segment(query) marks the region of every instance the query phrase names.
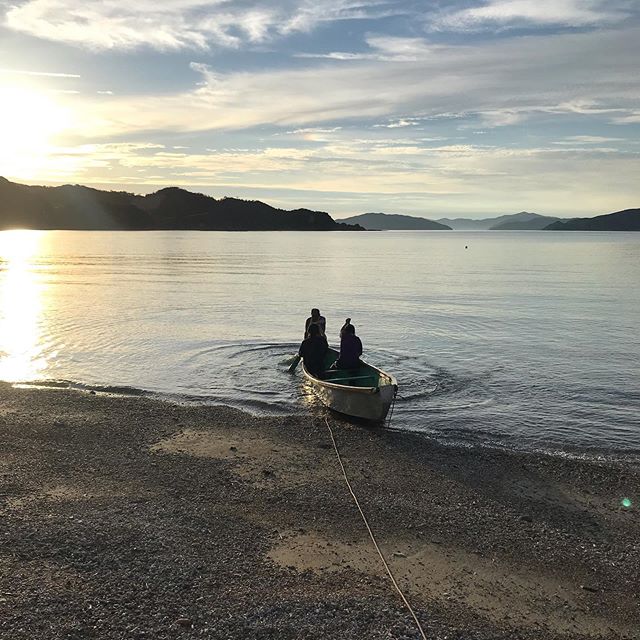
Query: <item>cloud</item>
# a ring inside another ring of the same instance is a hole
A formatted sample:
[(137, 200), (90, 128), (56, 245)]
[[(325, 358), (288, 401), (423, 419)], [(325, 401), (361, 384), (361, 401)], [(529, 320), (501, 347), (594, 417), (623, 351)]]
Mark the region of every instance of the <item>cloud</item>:
[[(412, 14), (410, 37), (397, 36), (399, 21), (343, 25), (340, 30), (318, 29), (317, 38), (290, 38), (283, 50), (273, 45), (276, 39), (294, 33), (307, 33), (331, 22), (389, 15), (417, 7), (423, 20), (434, 13), (427, 3), (283, 0), (152, 0), (73, 3), (69, 0), (13, 0), (6, 18), (11, 28), (31, 35), (96, 49), (190, 49), (191, 69), (200, 76), (191, 88), (175, 90), (169, 81), (156, 91), (149, 89), (152, 79), (138, 90), (104, 75), (79, 95), (56, 95), (55, 100), (73, 112), (65, 135), (54, 140), (46, 177), (94, 183), (141, 185), (179, 184), (201, 189), (220, 184), (242, 196), (242, 189), (287, 193), (292, 205), (353, 207), (352, 202), (415, 212), (426, 203), (450, 212), (455, 205), (473, 212), (480, 202), (500, 203), (500, 210), (552, 210), (553, 203), (569, 202), (573, 210), (584, 207), (610, 210), (637, 195), (635, 146), (607, 137), (612, 122), (629, 141), (639, 120), (637, 63), (640, 28), (634, 22), (610, 27), (632, 2), (558, 2), (541, 12), (528, 2), (454, 0), (429, 4), (473, 8), (441, 14), (453, 30), (526, 26), (528, 36), (475, 37), (417, 36), (425, 25)], [(274, 55), (211, 55), (215, 47), (267, 49)], [(291, 45), (303, 42), (329, 53), (303, 53), (286, 67)], [(549, 25), (590, 27), (593, 15), (604, 16), (594, 29), (551, 31)], [(353, 51), (330, 51), (336, 42), (352, 43)], [(171, 59), (171, 71), (186, 58), (183, 53)], [(144, 55), (144, 64), (158, 64), (158, 57)], [(113, 140), (151, 140), (148, 144)], [(585, 196), (566, 199), (567, 191)], [(246, 59), (253, 65), (242, 71)]]
[(304, 58), (314, 58), (350, 61), (355, 60), (370, 60), (404, 62), (417, 61), (433, 55), (443, 48), (429, 43), (422, 38), (374, 35), (368, 35), (364, 38), (371, 51), (354, 53), (337, 51), (326, 53), (298, 53), (295, 57)]
[(267, 3), (256, 0), (241, 0), (235, 3), (224, 0), (168, 0), (161, 2), (142, 0), (133, 3), (126, 0), (114, 0), (80, 3), (73, 0), (21, 0), (7, 9), (5, 17), (5, 27), (40, 38), (83, 46), (93, 49), (116, 49), (129, 50), (143, 48), (162, 50), (225, 48), (237, 48), (244, 43), (261, 43), (278, 36), (296, 32), (309, 32), (320, 24), (332, 21), (380, 17), (398, 12), (394, 1), (336, 0), (325, 0), (319, 3), (306, 0), (280, 0)]
[(626, 124), (640, 124), (640, 111), (636, 110), (624, 115), (620, 115), (613, 118), (613, 123), (623, 125)]
[(406, 14), (408, 9), (402, 9), (402, 4), (391, 0), (324, 0), (320, 2), (316, 0), (303, 0), (295, 9), (292, 16), (286, 21), (281, 31), (285, 33), (294, 32), (309, 32), (318, 25), (323, 23), (343, 20), (370, 19)]
[(432, 55), (440, 50), (440, 47), (432, 44), (421, 38), (389, 36), (373, 35), (369, 35), (366, 39), (367, 44), (378, 53), (380, 59), (399, 61), (413, 61), (420, 60)]
[(291, 128), (330, 127), (356, 121), (390, 125), (451, 118), (481, 128), (516, 125), (537, 117), (583, 116), (624, 122), (637, 112), (636, 54), (640, 28), (616, 31), (517, 38), (475, 45), (440, 46), (438, 54), (416, 61), (317, 63), (301, 68), (246, 72), (221, 73), (199, 62), (191, 65), (202, 77), (202, 82), (191, 91), (171, 95), (115, 96), (107, 101), (88, 100), (79, 104), (78, 132), (88, 135), (125, 135), (131, 131), (156, 130), (190, 131), (235, 130), (267, 125)]
[[(176, 0), (165, 3), (153, 3), (147, 0), (134, 3), (118, 0), (78, 3), (71, 0), (28, 0), (9, 9), (6, 14), (5, 25), (11, 29), (41, 38), (84, 46), (94, 49), (132, 49), (144, 46), (162, 50), (186, 48), (205, 48), (210, 40), (224, 46), (234, 46), (239, 38), (228, 33), (229, 16), (222, 14), (216, 23), (203, 9), (202, 2), (195, 0)], [(196, 24), (196, 16), (200, 12), (201, 25)], [(209, 3), (212, 9), (219, 3)]]
[(292, 131), (286, 132), (289, 134), (296, 134), (319, 133), (325, 134), (328, 133), (333, 133), (342, 129), (342, 127), (323, 128), (315, 127), (296, 129)]
[(481, 5), (447, 13), (435, 19), (431, 26), (436, 29), (465, 31), (481, 29), (493, 26), (501, 27), (529, 25), (554, 25), (576, 27), (595, 26), (620, 22), (626, 17), (632, 14), (630, 3), (624, 0), (491, 0)]
[(588, 135), (575, 135), (573, 136), (568, 136), (561, 140), (555, 141), (552, 144), (561, 145), (585, 145), (600, 144), (610, 142), (622, 142), (626, 140), (624, 138)]
[(381, 58), (378, 54), (370, 53), (361, 53), (343, 52), (335, 51), (337, 52), (321, 53), (307, 53), (303, 52), (294, 54), (294, 57), (300, 58), (315, 59), (341, 60), (345, 61), (362, 60), (377, 60)]
[(22, 75), (31, 76), (49, 77), (62, 78), (81, 78), (81, 76), (77, 74), (57, 72), (36, 71), (30, 70), (11, 69), (5, 68), (0, 68), (0, 74)]
[[(345, 136), (312, 149), (286, 145), (279, 147), (222, 149), (204, 152), (190, 151), (180, 152), (158, 143), (126, 142), (55, 149), (52, 159), (59, 180), (86, 175), (85, 182), (109, 184), (152, 185), (178, 184), (200, 190), (216, 189), (220, 195), (234, 193), (245, 197), (256, 190), (264, 190), (264, 199), (282, 206), (322, 206), (333, 213), (353, 211), (354, 203), (361, 203), (363, 210), (376, 203), (388, 210), (419, 212), (428, 207), (443, 213), (465, 210), (477, 214), (481, 209), (493, 206), (499, 193), (499, 211), (520, 210), (525, 202), (535, 210), (551, 213), (599, 213), (631, 205), (637, 193), (634, 180), (637, 155), (604, 148), (580, 148), (534, 147), (507, 149), (491, 145), (449, 144), (427, 147), (392, 139), (356, 139)], [(567, 191), (573, 194), (571, 199), (566, 198)]]
[(401, 118), (401, 119), (390, 122), (386, 124), (375, 124), (373, 128), (401, 128), (415, 126), (419, 124), (420, 120), (415, 118)]

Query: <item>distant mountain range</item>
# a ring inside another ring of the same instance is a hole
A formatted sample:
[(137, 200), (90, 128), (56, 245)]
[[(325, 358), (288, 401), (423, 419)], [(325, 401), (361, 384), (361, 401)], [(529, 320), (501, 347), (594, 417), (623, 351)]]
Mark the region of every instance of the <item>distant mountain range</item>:
[(557, 217), (545, 216), (524, 211), (519, 213), (478, 220), (465, 218), (442, 218), (435, 221), (421, 217), (404, 215), (379, 213), (367, 213), (347, 218), (340, 221), (351, 224), (358, 224), (368, 230), (507, 230), (539, 230), (561, 219)]
[(447, 230), (498, 230), (502, 231), (517, 230), (591, 230), (614, 231), (640, 231), (640, 209), (629, 209), (614, 213), (588, 218), (563, 219), (556, 217), (524, 212), (477, 220), (464, 218), (429, 220), (421, 217), (379, 213), (368, 213), (344, 219), (341, 222), (356, 223), (368, 230)]
[(367, 213), (351, 217), (340, 220), (341, 222), (351, 224), (357, 224), (368, 230), (451, 230), (450, 226), (419, 217), (395, 214), (375, 213)]
[(0, 177), (0, 229), (17, 228), (87, 230), (306, 230), (312, 231), (341, 230), (564, 230), (640, 231), (640, 209), (630, 209), (591, 218), (563, 219), (526, 212), (477, 220), (465, 218), (431, 220), (417, 216), (377, 213), (368, 213), (336, 221), (328, 213), (303, 209), (288, 211), (275, 208), (262, 202), (228, 198), (219, 199), (173, 187), (163, 189), (145, 196), (124, 192), (99, 190), (79, 185), (67, 185), (55, 187), (21, 185)]
[(576, 218), (566, 221), (558, 221), (545, 227), (546, 230), (563, 231), (573, 231), (577, 230), (586, 231), (640, 231), (640, 209), (628, 209), (613, 213), (597, 216), (593, 218)]
[(328, 213), (303, 209), (288, 211), (277, 209), (262, 202), (228, 198), (219, 199), (173, 187), (163, 189), (145, 196), (125, 192), (105, 191), (78, 185), (67, 185), (56, 187), (31, 186), (14, 183), (0, 176), (0, 229), (15, 228), (85, 230), (311, 230), (363, 230), (358, 226), (334, 221)]
[(461, 218), (451, 219), (446, 218), (438, 219), (437, 222), (447, 225), (456, 230), (540, 230), (551, 224), (561, 219), (557, 217), (545, 216), (534, 213), (523, 211), (518, 213), (499, 216), (494, 218), (476, 219)]

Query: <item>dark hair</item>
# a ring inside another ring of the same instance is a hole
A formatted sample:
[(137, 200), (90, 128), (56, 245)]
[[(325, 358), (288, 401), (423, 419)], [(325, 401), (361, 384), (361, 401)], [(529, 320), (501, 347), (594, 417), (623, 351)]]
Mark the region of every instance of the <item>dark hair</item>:
[(347, 334), (355, 334), (355, 327), (354, 325), (349, 323), (344, 328), (344, 332)]
[(315, 337), (320, 335), (320, 327), (316, 324), (311, 324), (308, 329), (309, 336), (311, 337)]
[(314, 317), (321, 315), (319, 310), (320, 309), (314, 308), (312, 309), (311, 310), (311, 316)]

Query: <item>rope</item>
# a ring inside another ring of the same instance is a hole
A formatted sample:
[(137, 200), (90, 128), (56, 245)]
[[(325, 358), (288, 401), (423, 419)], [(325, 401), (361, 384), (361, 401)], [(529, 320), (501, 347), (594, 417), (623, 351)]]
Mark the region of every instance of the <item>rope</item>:
[(390, 413), (388, 419), (386, 423), (386, 427), (389, 428), (390, 426), (396, 401), (397, 395), (397, 387), (392, 401)]
[(328, 429), (346, 484), (353, 499), (359, 511), (370, 537), (377, 552), (394, 587), (400, 596), (415, 622), (423, 640), (427, 640), (427, 637), (413, 609), (400, 588), (377, 542), (366, 517), (353, 490), (349, 480), (331, 427), (326, 417), (324, 419)]

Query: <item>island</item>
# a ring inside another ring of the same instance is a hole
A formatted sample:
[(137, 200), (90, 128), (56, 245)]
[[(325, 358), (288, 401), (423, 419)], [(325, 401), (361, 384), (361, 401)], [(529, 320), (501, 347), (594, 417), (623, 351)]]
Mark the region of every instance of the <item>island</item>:
[(362, 226), (367, 230), (451, 230), (451, 227), (425, 218), (398, 214), (372, 213), (367, 213), (342, 219), (342, 223), (355, 224)]
[(362, 231), (362, 227), (335, 221), (328, 213), (306, 209), (281, 210), (259, 201), (230, 198), (220, 199), (174, 187), (165, 188), (147, 195), (138, 195), (122, 191), (105, 191), (80, 185), (48, 186), (33, 186), (15, 183), (0, 177), (0, 229), (18, 228), (52, 230), (214, 230), (222, 231), (277, 230), (322, 231)]

